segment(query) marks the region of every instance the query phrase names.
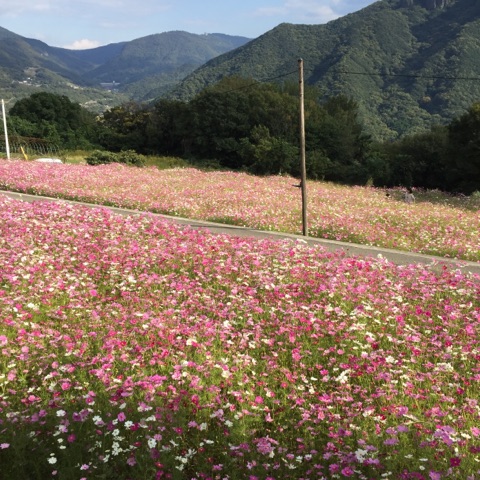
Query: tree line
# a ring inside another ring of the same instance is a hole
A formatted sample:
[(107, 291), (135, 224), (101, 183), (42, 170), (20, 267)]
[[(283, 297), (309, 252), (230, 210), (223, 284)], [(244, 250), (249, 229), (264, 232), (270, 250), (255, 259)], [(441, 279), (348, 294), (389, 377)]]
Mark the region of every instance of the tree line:
[[(9, 112), (10, 129), (18, 136), (37, 137), (61, 145), (62, 149), (100, 149), (112, 152), (133, 151), (143, 155), (180, 156), (195, 165), (245, 171), (259, 175), (284, 174), (299, 176), (299, 114), (298, 85), (294, 83), (279, 85), (259, 83), (243, 78), (229, 77), (205, 89), (188, 102), (162, 98), (151, 104), (127, 103), (110, 109), (99, 117), (64, 97), (42, 91), (17, 102)], [(346, 184), (417, 187), (469, 194), (480, 189), (480, 103), (475, 103), (462, 115), (447, 125), (438, 125), (425, 132), (390, 142), (377, 142), (365, 133), (359, 118), (357, 102), (345, 96), (336, 96), (322, 102), (320, 93), (314, 86), (305, 88), (305, 124), (307, 177)]]

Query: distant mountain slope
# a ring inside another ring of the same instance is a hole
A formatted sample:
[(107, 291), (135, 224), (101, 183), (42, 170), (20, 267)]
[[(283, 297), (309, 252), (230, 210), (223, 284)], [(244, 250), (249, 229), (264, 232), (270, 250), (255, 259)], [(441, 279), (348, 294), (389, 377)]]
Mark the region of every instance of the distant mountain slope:
[(159, 84), (170, 88), (188, 74), (212, 58), (245, 44), (249, 40), (244, 37), (230, 36), (222, 34), (213, 34), (197, 35), (182, 31), (172, 31), (140, 38), (125, 44), (119, 54), (87, 73), (84, 77), (90, 81), (97, 83), (114, 81), (120, 84), (120, 90), (134, 91), (143, 88), (143, 97), (147, 96), (152, 88), (159, 88)]
[(55, 73), (59, 74), (72, 81), (83, 83), (80, 75), (82, 71), (86, 70), (92, 66), (78, 59), (67, 50), (63, 49), (53, 48), (42, 42), (37, 40), (23, 38), (4, 29), (0, 29), (0, 68), (11, 72), (12, 77), (16, 79), (23, 78), (25, 70), (32, 68), (42, 68), (50, 70)]
[[(50, 46), (38, 40), (25, 38), (0, 27), (0, 94), (6, 98), (21, 98), (41, 89), (45, 89), (70, 96), (77, 101), (80, 97), (88, 106), (96, 98), (104, 105), (124, 101), (128, 98), (140, 100), (157, 96), (181, 80), (188, 74), (211, 58), (249, 42), (249, 38), (219, 34), (197, 35), (184, 32), (168, 32), (87, 50), (70, 50)], [(101, 83), (113, 83), (120, 94), (113, 94), (101, 88)]]
[(282, 24), (246, 45), (211, 60), (187, 77), (171, 94), (185, 100), (226, 75), (236, 75), (258, 79), (297, 80), (295, 69), (300, 57), (304, 58), (306, 82), (319, 87), (325, 97), (344, 93), (359, 102), (363, 119), (369, 131), (376, 137), (385, 139), (420, 131), (435, 123), (446, 122), (465, 111), (472, 103), (480, 98), (480, 82), (468, 79), (480, 77), (480, 2), (476, 0), (383, 0), (324, 25), (300, 25)]
[(218, 34), (196, 35), (180, 31), (178, 32), (168, 32), (145, 37), (134, 40), (125, 44), (119, 54), (115, 56), (87, 74), (87, 78), (100, 82), (115, 80), (130, 83), (142, 79), (149, 75), (174, 72), (185, 67), (198, 67), (210, 59), (244, 44), (246, 39), (240, 37), (230, 37)]

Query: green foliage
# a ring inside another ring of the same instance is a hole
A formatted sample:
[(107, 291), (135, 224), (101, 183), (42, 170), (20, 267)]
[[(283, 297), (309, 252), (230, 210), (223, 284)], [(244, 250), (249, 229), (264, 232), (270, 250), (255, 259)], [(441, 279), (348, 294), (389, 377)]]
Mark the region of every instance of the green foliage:
[(298, 127), (298, 115), (296, 111), (296, 100), (288, 94), (283, 94), (275, 86), (268, 84), (259, 84), (249, 80), (233, 77), (224, 79), (214, 86), (205, 90), (192, 100), (189, 104), (190, 116), (190, 124), (186, 123), (185, 134), (189, 150), (193, 155), (205, 158), (218, 159), (223, 167), (238, 169), (245, 165), (245, 146), (247, 142), (253, 145), (257, 143), (253, 136), (258, 134), (257, 127), (262, 126), (268, 130), (270, 137), (281, 138), (291, 143), (294, 138), (292, 134)]
[[(298, 85), (287, 83), (281, 86), (256, 82), (236, 77), (226, 77), (213, 86), (204, 90), (191, 101), (187, 103), (176, 100), (160, 100), (151, 108), (143, 107), (130, 103), (115, 108), (106, 113), (100, 121), (104, 129), (102, 144), (107, 151), (133, 149), (142, 153), (166, 155), (181, 155), (188, 158), (196, 164), (200, 161), (214, 164), (221, 168), (240, 169), (263, 175), (284, 173), (299, 176), (299, 110)], [(307, 170), (310, 177), (351, 183), (364, 182), (367, 177), (366, 160), (371, 140), (364, 133), (358, 118), (358, 104), (345, 96), (333, 97), (323, 104), (319, 103), (320, 91), (309, 86), (305, 90), (305, 107), (307, 150)]]
[(183, 168), (191, 166), (186, 160), (179, 157), (163, 156), (154, 155), (150, 155), (145, 157), (145, 166), (150, 166), (155, 167), (159, 169)]
[(115, 153), (107, 151), (103, 151), (95, 150), (85, 157), (85, 160), (89, 166), (90, 165), (94, 166), (104, 164), (115, 163), (117, 157)]
[(118, 163), (122, 163), (128, 165), (142, 167), (145, 165), (145, 157), (139, 154), (132, 150), (127, 150), (119, 152), (116, 156)]
[(114, 151), (129, 150), (143, 151), (143, 146), (146, 142), (146, 129), (149, 113), (147, 108), (134, 102), (128, 102), (128, 103), (115, 107), (105, 112), (100, 118), (98, 123), (101, 127), (100, 140), (102, 146), (108, 150)]
[(438, 188), (445, 190), (447, 187), (445, 166), (446, 156), (446, 152), (448, 140), (447, 131), (445, 127), (439, 126), (431, 129), (430, 132), (423, 133), (404, 138), (392, 147), (393, 155), (393, 161), (391, 166), (392, 174), (391, 181), (395, 184), (410, 186), (413, 185), (431, 189)]
[(132, 166), (143, 167), (145, 164), (145, 158), (141, 155), (131, 150), (123, 151), (118, 153), (103, 151), (95, 150), (85, 158), (87, 164), (94, 166), (97, 165), (113, 163), (120, 163)]
[(283, 24), (242, 47), (219, 57), (193, 72), (172, 93), (176, 98), (191, 99), (203, 89), (216, 83), (218, 79), (234, 74), (242, 77), (255, 79), (276, 78), (281, 82), (296, 75), (295, 68), (299, 57), (304, 58), (306, 83), (317, 86), (323, 94), (323, 100), (340, 95), (346, 95), (358, 103), (359, 118), (366, 132), (378, 141), (391, 140), (428, 131), (434, 124), (446, 124), (459, 115), (480, 96), (480, 82), (464, 80), (478, 76), (480, 29), (480, 3), (475, 0), (459, 0), (450, 3), (444, 8), (431, 8), (434, 3), (385, 0), (373, 4), (353, 14), (345, 16), (324, 25), (299, 25)]
[(327, 180), (351, 183), (364, 183), (366, 176), (365, 162), (370, 146), (370, 138), (363, 134), (363, 129), (358, 120), (358, 106), (356, 102), (344, 96), (331, 97), (323, 106), (323, 113), (319, 112), (315, 115), (310, 114), (307, 118), (306, 129), (306, 135), (309, 146), (308, 150), (314, 152), (314, 162), (319, 170), (317, 173), (311, 164), (310, 171), (314, 178), (323, 178)]
[(449, 161), (446, 167), (448, 174), (448, 182), (450, 189), (458, 188), (461, 192), (472, 193), (480, 188), (480, 103), (475, 103), (468, 111), (459, 118), (454, 120), (449, 126), (448, 132), (449, 148), (448, 146)]
[[(173, 100), (159, 99), (154, 105), (150, 112), (147, 124), (145, 128), (146, 139), (143, 146), (148, 153), (158, 153), (177, 156), (183, 155), (185, 151), (188, 147), (186, 137), (187, 137), (190, 123), (190, 109), (188, 105), (182, 102)], [(143, 151), (138, 148), (137, 151)]]
[(58, 145), (63, 148), (75, 149), (92, 147), (96, 140), (96, 128), (94, 115), (79, 105), (70, 101), (68, 97), (45, 92), (40, 92), (18, 101), (10, 110), (9, 121), (12, 130), (16, 135), (28, 137), (36, 137)]
[(262, 175), (267, 174), (274, 174), (291, 173), (294, 169), (294, 164), (297, 160), (299, 155), (299, 151), (298, 147), (281, 138), (271, 136), (267, 127), (263, 126), (257, 126), (252, 129), (251, 134), (251, 139), (245, 138), (240, 141), (240, 155), (244, 160), (243, 166), (248, 169), (251, 173)]

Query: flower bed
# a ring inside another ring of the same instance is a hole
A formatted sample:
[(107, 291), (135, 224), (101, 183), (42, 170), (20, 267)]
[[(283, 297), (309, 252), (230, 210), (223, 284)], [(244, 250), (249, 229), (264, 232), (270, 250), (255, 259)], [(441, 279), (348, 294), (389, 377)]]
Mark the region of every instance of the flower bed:
[[(155, 168), (137, 169), (116, 164), (98, 166), (37, 164), (33, 162), (0, 160), (0, 189), (4, 189), (143, 210), (186, 217), (247, 226), (263, 230), (302, 233), (300, 190), (293, 186), (297, 181), (289, 177), (273, 177), (261, 178), (239, 173), (225, 172), (203, 172), (193, 169), (159, 170)], [(386, 196), (383, 190), (363, 187), (346, 187), (320, 182), (308, 182), (308, 206), (309, 232), (311, 236), (474, 261), (480, 261), (480, 210), (472, 211), (426, 202), (409, 205)]]
[(480, 479), (480, 346), (480, 276), (446, 269), (439, 274), (421, 265), (397, 266), (381, 260), (365, 260), (306, 246), (303, 242), (258, 241), (203, 233), (145, 216), (123, 218), (106, 210), (39, 202), (28, 204), (0, 197), (0, 432), (0, 470), (3, 480), (59, 478), (64, 479), (287, 479)]

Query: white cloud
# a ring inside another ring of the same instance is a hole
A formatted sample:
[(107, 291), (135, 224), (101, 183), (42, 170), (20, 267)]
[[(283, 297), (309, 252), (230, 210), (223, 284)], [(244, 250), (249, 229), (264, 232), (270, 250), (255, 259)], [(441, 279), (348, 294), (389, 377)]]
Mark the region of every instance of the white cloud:
[(84, 39), (80, 39), (82, 40), (77, 40), (72, 43), (68, 45), (63, 46), (63, 48), (73, 50), (79, 50), (95, 48), (99, 46), (100, 46), (100, 42), (94, 40)]

